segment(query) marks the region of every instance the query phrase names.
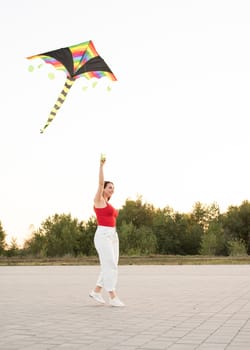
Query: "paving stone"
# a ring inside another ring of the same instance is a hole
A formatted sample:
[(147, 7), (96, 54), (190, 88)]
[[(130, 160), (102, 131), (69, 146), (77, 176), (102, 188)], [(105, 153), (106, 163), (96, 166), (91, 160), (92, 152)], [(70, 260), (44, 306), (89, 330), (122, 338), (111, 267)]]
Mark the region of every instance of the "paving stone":
[[(145, 350), (250, 350), (250, 265), (186, 266), (119, 266), (118, 294), (126, 304), (126, 308), (114, 308), (107, 305), (103, 306), (97, 305), (88, 297), (88, 293), (94, 286), (99, 270), (99, 266), (12, 266), (0, 267), (0, 349), (7, 350)], [(106, 301), (107, 294), (103, 293)]]
[(208, 343), (204, 343), (200, 345), (197, 349), (198, 350), (226, 350), (228, 345), (229, 344), (223, 343), (225, 344), (218, 344), (214, 343), (213, 345), (213, 343), (209, 344)]

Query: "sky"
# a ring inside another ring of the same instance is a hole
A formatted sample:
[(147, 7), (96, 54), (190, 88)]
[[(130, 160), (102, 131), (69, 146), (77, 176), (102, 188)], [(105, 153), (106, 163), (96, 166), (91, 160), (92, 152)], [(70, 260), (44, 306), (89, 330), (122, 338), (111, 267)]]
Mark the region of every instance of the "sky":
[[(72, 4), (65, 0), (44, 1), (24, 0), (2, 0), (0, 4), (1, 63), (1, 107), (0, 150), (1, 178), (0, 185), (0, 220), (9, 240), (14, 236), (20, 244), (51, 215), (69, 213), (80, 220), (86, 220), (93, 215), (93, 198), (97, 188), (100, 153), (106, 153), (105, 178), (114, 182), (115, 192), (112, 198), (112, 204), (120, 209), (128, 198), (134, 200), (139, 196), (157, 208), (168, 206), (179, 212), (190, 212), (195, 202), (199, 201), (205, 204), (217, 203), (223, 212), (231, 205), (240, 205), (242, 201), (250, 199), (249, 179), (250, 175), (249, 154), (250, 144), (249, 129), (250, 107), (250, 2), (246, 0), (124, 0), (75, 0)], [(81, 78), (76, 81), (56, 117), (42, 135), (40, 131), (65, 82), (65, 75), (45, 64), (39, 69), (40, 61), (30, 61), (25, 57), (80, 43), (91, 39), (97, 50), (117, 77), (117, 81), (112, 83), (103, 77), (93, 89), (92, 82)], [(31, 63), (35, 68), (32, 73), (27, 69)], [(50, 73), (54, 73), (55, 79), (47, 78)], [(106, 91), (107, 86), (111, 86), (111, 92)]]

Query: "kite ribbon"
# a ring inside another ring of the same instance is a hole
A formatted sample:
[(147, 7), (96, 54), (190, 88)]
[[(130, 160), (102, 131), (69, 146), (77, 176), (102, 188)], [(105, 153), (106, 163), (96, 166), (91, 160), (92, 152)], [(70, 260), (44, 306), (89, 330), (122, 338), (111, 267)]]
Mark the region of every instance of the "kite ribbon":
[(60, 108), (65, 100), (67, 95), (75, 80), (74, 78), (67, 77), (67, 79), (61, 92), (54, 106), (51, 111), (48, 119), (45, 125), (40, 131), (40, 133), (43, 133), (44, 131), (53, 120), (55, 117), (57, 113), (57, 112)]

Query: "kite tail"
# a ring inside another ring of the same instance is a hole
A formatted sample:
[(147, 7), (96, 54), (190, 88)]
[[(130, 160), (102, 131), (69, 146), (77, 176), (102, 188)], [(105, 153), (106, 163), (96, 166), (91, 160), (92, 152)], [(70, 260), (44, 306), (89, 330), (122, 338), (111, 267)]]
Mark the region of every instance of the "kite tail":
[(61, 92), (57, 100), (57, 101), (51, 111), (48, 119), (45, 125), (40, 131), (40, 133), (43, 133), (44, 131), (53, 120), (55, 117), (57, 113), (57, 112), (60, 108), (65, 100), (68, 93), (74, 82), (74, 79), (70, 78), (67, 78), (66, 83), (65, 81), (64, 87)]

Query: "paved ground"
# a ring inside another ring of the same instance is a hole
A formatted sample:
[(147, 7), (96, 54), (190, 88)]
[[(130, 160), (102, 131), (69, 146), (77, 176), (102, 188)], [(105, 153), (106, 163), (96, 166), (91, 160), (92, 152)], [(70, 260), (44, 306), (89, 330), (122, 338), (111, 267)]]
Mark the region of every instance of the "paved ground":
[(163, 349), (180, 350), (200, 349), (205, 350), (250, 350), (250, 265), (234, 266), (119, 266), (119, 296), (126, 304), (126, 308), (117, 308), (96, 305), (88, 296), (88, 292), (95, 283), (99, 268), (95, 266), (0, 267), (0, 350), (43, 350), (47, 349), (60, 350), (107, 350), (159, 350)]

